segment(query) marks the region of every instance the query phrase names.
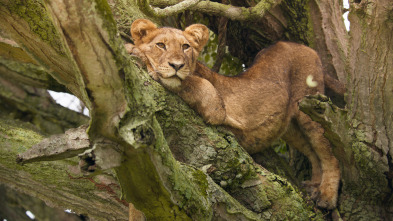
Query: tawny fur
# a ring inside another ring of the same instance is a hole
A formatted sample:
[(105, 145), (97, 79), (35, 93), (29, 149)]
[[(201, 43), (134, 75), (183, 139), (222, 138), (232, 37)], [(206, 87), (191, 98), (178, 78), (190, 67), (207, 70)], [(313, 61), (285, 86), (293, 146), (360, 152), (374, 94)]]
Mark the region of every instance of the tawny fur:
[[(306, 182), (307, 188), (319, 207), (330, 209), (336, 207), (340, 173), (338, 162), (332, 153), (329, 141), (323, 135), (324, 129), (307, 115), (299, 111), (298, 103), (305, 95), (324, 93), (324, 78), (320, 60), (316, 52), (308, 47), (293, 43), (281, 42), (261, 51), (256, 57), (253, 65), (246, 72), (234, 77), (228, 77), (217, 74), (196, 60), (200, 52), (205, 45), (209, 37), (208, 29), (203, 25), (198, 24), (190, 26), (183, 31), (171, 28), (158, 28), (150, 21), (143, 19), (138, 19), (131, 25), (131, 33), (136, 45), (126, 44), (128, 52), (141, 57), (146, 63), (150, 75), (168, 89), (176, 93), (202, 116), (206, 122), (216, 125), (224, 125), (231, 129), (244, 148), (250, 153), (256, 153), (267, 147), (275, 140), (281, 137), (291, 146), (305, 154), (309, 159), (313, 168), (311, 181)], [(307, 86), (306, 79), (312, 75), (313, 87)]]

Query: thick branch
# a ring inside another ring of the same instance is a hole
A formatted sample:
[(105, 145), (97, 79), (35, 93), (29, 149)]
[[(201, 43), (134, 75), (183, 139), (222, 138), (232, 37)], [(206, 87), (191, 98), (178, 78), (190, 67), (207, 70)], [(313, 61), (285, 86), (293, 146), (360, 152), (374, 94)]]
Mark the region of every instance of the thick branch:
[(40, 66), (32, 64), (18, 62), (11, 60), (0, 58), (0, 76), (18, 83), (31, 86), (37, 88), (43, 88), (59, 92), (70, 92), (65, 86), (58, 83), (54, 78), (49, 75), (45, 69)]
[(36, 125), (45, 133), (49, 134), (62, 133), (67, 129), (80, 126), (80, 125), (88, 122), (88, 117), (64, 107), (63, 107), (56, 103), (46, 90), (37, 88), (33, 88), (29, 86), (16, 83), (5, 78), (0, 73), (0, 100), (4, 113), (12, 113), (17, 119), (20, 114), (20, 118), (27, 120), (27, 119), (31, 119), (32, 123)]
[(46, 205), (43, 201), (38, 198), (20, 192), (15, 190), (10, 187), (0, 183), (0, 215), (2, 219), (11, 220), (25, 221), (29, 221), (32, 219), (26, 216), (26, 211), (31, 211), (34, 215), (36, 220), (56, 220), (79, 221), (83, 221), (84, 219), (76, 214), (67, 212), (60, 208), (52, 208)]
[(49, 12), (56, 25), (55, 27), (58, 32), (63, 34), (62, 42), (72, 54), (71, 62), (74, 62), (78, 71), (74, 73), (76, 79), (83, 79), (83, 82), (78, 82), (78, 89), (89, 95), (88, 105), (92, 119), (89, 132), (91, 136), (100, 134), (112, 138), (116, 137), (115, 128), (124, 112), (126, 107), (126, 103), (120, 74), (123, 67), (118, 66), (118, 58), (116, 52), (120, 54), (119, 47), (121, 43), (116, 37), (116, 27), (113, 19), (104, 16), (111, 13), (109, 8), (106, 2), (96, 1), (78, 2), (80, 1), (59, 1), (47, 1)]
[[(291, 214), (285, 214), (274, 211), (274, 208), (280, 207), (286, 211), (292, 211), (299, 217), (306, 217), (309, 212), (305, 208), (308, 206), (302, 205), (301, 197), (287, 181), (267, 171), (256, 166), (251, 158), (238, 144), (233, 136), (225, 130), (221, 128), (211, 127), (207, 127), (196, 113), (188, 108), (179, 98), (170, 94), (165, 97), (165, 101), (167, 105), (163, 110), (156, 113), (157, 118), (161, 125), (166, 139), (177, 159), (185, 163), (190, 164), (206, 172), (212, 179), (229, 193), (239, 202), (248, 209), (263, 216), (270, 213), (270, 217), (265, 219), (290, 219)], [(152, 87), (158, 83), (152, 82)]]
[(51, 77), (47, 70), (37, 64), (37, 62), (30, 57), (27, 53), (14, 42), (8, 39), (0, 37), (0, 75), (7, 79), (13, 80), (18, 83), (40, 88), (44, 88), (49, 89), (54, 91), (65, 92), (69, 92), (63, 85), (59, 84), (56, 80)]
[(88, 107), (92, 106), (87, 98), (87, 93), (83, 90), (78, 89), (73, 82), (82, 82), (81, 78), (75, 74), (79, 72), (72, 58), (69, 50), (65, 45), (62, 36), (55, 28), (50, 17), (49, 17), (46, 9), (41, 2), (32, 0), (26, 1), (22, 4), (12, 0), (4, 0), (0, 5), (0, 17), (2, 21), (0, 24), (0, 28), (7, 31), (10, 37), (29, 54), (37, 63), (41, 64), (45, 67), (54, 71), (52, 76), (60, 83), (66, 85), (71, 92), (82, 100)]

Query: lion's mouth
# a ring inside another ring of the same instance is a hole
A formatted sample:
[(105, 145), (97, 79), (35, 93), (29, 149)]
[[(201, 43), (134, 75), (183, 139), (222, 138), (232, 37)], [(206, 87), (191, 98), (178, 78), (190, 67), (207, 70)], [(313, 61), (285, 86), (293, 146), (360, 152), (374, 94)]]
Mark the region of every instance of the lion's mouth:
[(176, 73), (169, 76), (167, 74), (166, 76), (160, 72), (157, 72), (159, 77), (165, 79), (174, 79), (183, 80), (179, 77), (177, 71)]
[(170, 80), (177, 80), (181, 81), (181, 78), (176, 75), (173, 76), (164, 78), (165, 77), (160, 76), (161, 79)]

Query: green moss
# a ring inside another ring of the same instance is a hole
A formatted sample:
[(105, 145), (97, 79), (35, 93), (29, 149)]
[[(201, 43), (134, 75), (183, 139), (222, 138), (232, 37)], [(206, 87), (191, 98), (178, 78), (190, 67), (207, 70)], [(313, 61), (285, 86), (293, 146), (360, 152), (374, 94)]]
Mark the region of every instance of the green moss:
[(116, 22), (115, 21), (113, 17), (111, 9), (107, 1), (105, 0), (96, 0), (96, 11), (100, 13), (102, 20), (104, 23), (104, 25), (102, 26), (106, 27), (108, 32), (110, 36), (117, 36)]
[(310, 10), (308, 4), (308, 0), (284, 0), (281, 4), (284, 10), (284, 14), (287, 18), (288, 23), (286, 28), (286, 32), (285, 34), (288, 39), (295, 42), (302, 43), (311, 47), (313, 47), (314, 42), (313, 41), (313, 31), (312, 24), (310, 20)]
[(200, 191), (199, 192), (203, 194), (204, 197), (207, 197), (207, 191), (208, 187), (207, 176), (203, 172), (199, 170), (196, 170), (192, 172), (194, 182), (198, 185)]
[(60, 38), (53, 24), (52, 20), (48, 17), (48, 13), (45, 8), (43, 4), (42, 0), (15, 0), (9, 1), (8, 10), (13, 14), (15, 14), (27, 22), (32, 32), (36, 34), (39, 38), (50, 45), (59, 55), (64, 55)]
[[(174, 159), (167, 145), (158, 122), (153, 118), (151, 122), (145, 122), (145, 124), (149, 124), (154, 134), (155, 139), (155, 143), (151, 146), (136, 149), (137, 153), (132, 154), (127, 157), (127, 161), (123, 163), (121, 167), (116, 169), (124, 194), (129, 201), (134, 203), (137, 208), (144, 212), (148, 219), (165, 220), (188, 220), (192, 217), (206, 218), (208, 220), (212, 213), (211, 207), (209, 203), (207, 192), (208, 187), (206, 175), (202, 172), (181, 164)], [(153, 161), (162, 163), (162, 166), (153, 165)], [(135, 165), (139, 165), (138, 169), (134, 169)], [(135, 121), (136, 118), (128, 118)], [(149, 190), (154, 188), (154, 192)], [(171, 208), (169, 212), (167, 208)]]
[(206, 175), (202, 171), (196, 170), (188, 166), (180, 164), (173, 158), (168, 146), (167, 145), (164, 138), (159, 125), (157, 121), (155, 121), (154, 126), (156, 129), (156, 134), (159, 134), (157, 138), (158, 142), (155, 146), (155, 150), (159, 153), (164, 164), (169, 168), (173, 168), (173, 173), (168, 173), (168, 179), (173, 187), (176, 191), (178, 195), (177, 199), (182, 200), (178, 202), (178, 206), (185, 209), (190, 217), (197, 217), (201, 219), (204, 217), (208, 220), (212, 213), (212, 209), (209, 203), (208, 198), (207, 192), (208, 184)]
[(246, 181), (257, 176), (256, 169), (253, 165), (253, 161), (249, 155), (243, 152), (238, 151), (239, 146), (233, 135), (221, 133), (212, 127), (207, 127), (204, 131), (210, 140), (214, 141), (214, 147), (217, 151), (217, 156), (216, 156), (219, 160), (219, 164), (214, 163), (214, 167), (218, 169), (210, 175), (216, 183), (220, 183), (223, 181), (225, 181), (224, 189), (229, 190), (234, 190), (238, 188)]
[(182, 199), (178, 203), (179, 207), (187, 211), (187, 214), (194, 219), (197, 218), (201, 220), (210, 220), (212, 214), (213, 214), (209, 199), (210, 201), (208, 192), (209, 186), (206, 175), (202, 171), (194, 169), (188, 166), (179, 164), (179, 170), (177, 174), (176, 173), (172, 174), (169, 178), (171, 180), (173, 187), (175, 191), (178, 195), (177, 199)]
[[(9, 120), (1, 119), (0, 117), (0, 143), (6, 144), (2, 148), (2, 150), (7, 150), (5, 154), (0, 155), (6, 159), (9, 157), (9, 154), (13, 154), (25, 151), (26, 150), (33, 145), (37, 143), (43, 139), (41, 135), (36, 133), (32, 131), (25, 130), (21, 128), (19, 128), (14, 125), (9, 125), (9, 123), (13, 124), (13, 122)], [(29, 124), (30, 128), (34, 128), (34, 126)], [(13, 145), (18, 143), (22, 145)]]
[[(351, 180), (346, 182), (353, 182), (352, 187), (348, 190), (356, 195), (360, 194), (364, 196), (370, 200), (374, 200), (379, 198), (381, 193), (385, 191), (390, 192), (387, 190), (388, 186), (388, 181), (385, 176), (381, 171), (386, 171), (386, 168), (383, 168), (383, 164), (379, 160), (375, 162), (375, 159), (379, 159), (379, 156), (374, 156), (379, 153), (377, 153), (372, 150), (368, 144), (361, 139), (365, 136), (361, 136), (362, 132), (357, 130), (356, 134), (361, 140), (355, 139), (353, 143), (351, 148), (356, 166), (359, 172), (358, 180)], [(363, 182), (357, 183), (362, 180), (367, 180), (367, 182)], [(369, 187), (365, 189), (365, 185), (369, 185)]]
[(38, 64), (21, 48), (12, 46), (12, 45), (1, 42), (0, 43), (0, 55), (2, 58), (3, 59), (15, 60), (27, 63), (36, 64)]
[(32, 79), (42, 81), (47, 81), (49, 77), (46, 70), (43, 67), (28, 63), (22, 63), (12, 60), (11, 60), (0, 58), (0, 64), (5, 66), (6, 67), (10, 70), (20, 73), (25, 74), (30, 74)]
[(267, 210), (271, 216), (271, 219), (276, 220), (324, 220), (323, 215), (319, 212), (314, 212), (313, 208), (313, 204), (308, 204), (303, 198), (297, 189), (296, 189), (286, 180), (274, 174), (265, 171), (264, 176), (265, 179), (269, 180), (271, 185), (264, 186), (269, 199), (272, 203), (272, 206)]
[[(117, 177), (119, 178), (123, 193), (128, 202), (132, 202), (140, 210), (144, 213), (149, 220), (190, 220), (188, 216), (185, 216), (184, 212), (181, 212), (179, 207), (168, 199), (171, 199), (167, 190), (162, 184), (156, 182), (159, 178), (154, 165), (148, 164), (144, 158), (148, 158), (147, 152), (139, 151), (140, 152), (127, 159), (127, 162), (123, 163), (120, 167), (116, 168)], [(136, 165), (140, 166), (138, 170), (132, 168)], [(146, 185), (153, 187), (152, 189), (145, 189)]]

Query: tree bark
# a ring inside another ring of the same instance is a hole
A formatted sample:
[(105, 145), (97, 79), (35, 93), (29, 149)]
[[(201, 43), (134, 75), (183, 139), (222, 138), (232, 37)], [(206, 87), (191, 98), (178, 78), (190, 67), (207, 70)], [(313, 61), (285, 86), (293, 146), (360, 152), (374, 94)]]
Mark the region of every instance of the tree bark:
[[(388, 217), (392, 217), (392, 160), (392, 131), (393, 121), (392, 117), (393, 109), (392, 103), (393, 73), (393, 35), (391, 31), (393, 26), (392, 17), (393, 6), (390, 1), (360, 1), (352, 4), (349, 18), (351, 22), (350, 41), (348, 52), (347, 67), (348, 90), (347, 101), (349, 110), (348, 115), (355, 137), (352, 145), (356, 162), (359, 167), (359, 175), (356, 179), (352, 179), (353, 183), (359, 184), (365, 182), (364, 184), (351, 190), (355, 194), (361, 193), (357, 199), (357, 203), (353, 206), (352, 199), (351, 206), (367, 208), (357, 215), (360, 216), (384, 214)], [(351, 210), (347, 208), (346, 213)], [(381, 215), (381, 220), (385, 217)]]
[[(391, 14), (393, 5), (387, 1), (356, 1), (351, 3), (349, 17), (351, 23), (349, 34), (345, 32), (340, 16), (342, 11), (338, 4), (333, 2), (321, 2), (312, 6), (320, 8), (319, 15), (315, 13), (315, 18), (322, 18), (322, 29), (324, 38), (319, 38), (319, 45), (326, 54), (321, 58), (325, 58), (326, 70), (334, 76), (336, 75), (347, 86), (346, 100), (348, 112), (344, 115), (340, 114), (337, 120), (329, 124), (330, 132), (334, 125), (341, 125), (341, 128), (336, 128), (336, 132), (344, 142), (336, 147), (336, 155), (341, 163), (343, 187), (340, 197), (340, 212), (343, 218), (350, 220), (368, 219), (377, 220), (384, 220), (392, 218), (392, 205), (391, 201), (392, 187), (391, 167), (392, 163), (391, 152), (392, 143), (390, 138), (392, 133), (392, 95), (391, 91), (393, 71), (392, 66), (392, 29)], [(345, 127), (341, 122), (347, 121)], [(355, 207), (357, 212), (353, 212)]]

